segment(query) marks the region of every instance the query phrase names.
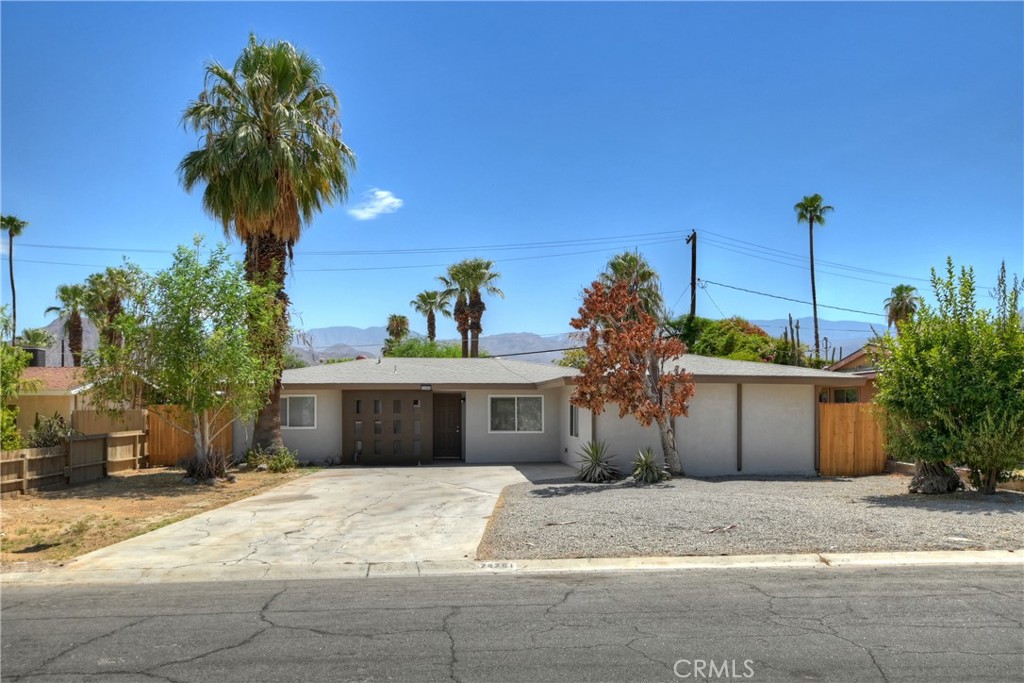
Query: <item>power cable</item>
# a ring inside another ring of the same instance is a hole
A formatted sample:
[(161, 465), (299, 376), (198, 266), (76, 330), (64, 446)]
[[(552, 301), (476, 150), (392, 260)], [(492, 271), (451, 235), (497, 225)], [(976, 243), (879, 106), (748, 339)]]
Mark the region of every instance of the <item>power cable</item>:
[[(708, 280), (701, 280), (702, 283), (710, 284), (735, 290), (782, 300), (809, 305), (813, 305), (812, 302), (805, 301), (792, 298), (729, 285)], [(818, 303), (817, 307), (858, 313), (880, 317), (887, 317), (882, 314), (855, 309), (827, 305)]]

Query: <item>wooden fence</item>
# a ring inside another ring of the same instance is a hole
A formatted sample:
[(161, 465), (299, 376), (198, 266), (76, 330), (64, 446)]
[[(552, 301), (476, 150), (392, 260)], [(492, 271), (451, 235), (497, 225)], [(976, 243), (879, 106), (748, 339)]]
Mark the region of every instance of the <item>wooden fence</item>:
[(875, 411), (880, 410), (870, 403), (850, 403), (846, 404), (819, 404), (819, 431), (820, 475), (825, 476), (860, 476), (882, 473), (885, 467), (886, 457), (881, 426)]
[(128, 409), (118, 413), (109, 413), (92, 410), (74, 410), (71, 415), (71, 427), (81, 433), (86, 435), (103, 434), (131, 431), (142, 431), (147, 429), (146, 409)]
[[(149, 407), (148, 426), (148, 463), (152, 466), (175, 466), (182, 460), (195, 455), (194, 442), (192, 436), (170, 426), (168, 420), (191, 432), (190, 416), (179, 406), (169, 405), (157, 405)], [(233, 445), (232, 427), (228, 426), (233, 417), (225, 410), (212, 428), (213, 432), (223, 427), (227, 426), (214, 441), (214, 451), (232, 453)]]
[(146, 451), (146, 433), (140, 430), (95, 435), (72, 437), (62, 446), (37, 449), (23, 449), (15, 451), (0, 451), (0, 495), (10, 495), (17, 492), (24, 493), (30, 490), (82, 483), (103, 478), (109, 474), (139, 468), (144, 462)]

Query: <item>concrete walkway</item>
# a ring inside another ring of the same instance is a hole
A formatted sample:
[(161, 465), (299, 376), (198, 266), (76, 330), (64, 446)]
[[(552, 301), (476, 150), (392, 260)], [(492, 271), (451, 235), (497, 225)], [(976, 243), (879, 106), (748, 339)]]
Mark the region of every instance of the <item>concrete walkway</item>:
[(435, 466), (415, 468), (330, 469), (297, 479), (274, 489), (82, 556), (59, 570), (5, 575), (4, 581), (51, 582), (83, 582), (245, 579), (367, 575), (371, 566), (387, 567), (406, 573), (425, 563), (471, 563), (500, 492), (506, 485), (571, 477), (572, 469), (560, 464), (505, 466)]

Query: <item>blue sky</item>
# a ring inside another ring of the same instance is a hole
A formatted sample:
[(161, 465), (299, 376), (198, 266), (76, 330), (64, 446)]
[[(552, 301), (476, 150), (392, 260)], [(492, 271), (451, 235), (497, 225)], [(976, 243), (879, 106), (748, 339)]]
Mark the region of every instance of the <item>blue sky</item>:
[[(175, 167), (198, 139), (180, 126), (181, 111), (201, 90), (206, 59), (232, 64), (252, 31), (264, 39), (287, 39), (316, 57), (342, 102), (345, 140), (359, 157), (349, 202), (320, 214), (301, 239), (288, 285), (297, 327), (382, 325), (389, 313), (407, 313), (417, 331), (426, 328), (407, 303), (450, 263), (471, 256), (493, 258), (507, 298), (489, 302), (484, 332), (565, 333), (582, 291), (617, 250), (638, 247), (662, 274), (666, 300), (682, 313), (688, 307), (689, 249), (683, 241), (691, 229), (699, 231), (699, 276), (709, 281), (809, 301), (807, 226), (797, 225), (792, 205), (815, 191), (837, 210), (815, 236), (819, 303), (877, 313), (893, 285), (904, 282), (927, 288), (928, 272), (948, 257), (975, 268), (980, 286), (990, 287), (1002, 259), (1011, 272), (1024, 273), (1024, 6), (1020, 3), (650, 3), (249, 4), (233, 3), (2, 3), (1, 210), (31, 222), (14, 247), (20, 327), (43, 325), (57, 284), (75, 282), (125, 256), (151, 270), (168, 265), (171, 251), (196, 233), (222, 240), (221, 228), (203, 213), (199, 195), (182, 191)], [(809, 315), (811, 307), (709, 284), (698, 296), (698, 314), (765, 318)], [(878, 322), (879, 316), (822, 309), (820, 317)], [(6, 251), (0, 283), (3, 302), (10, 302)], [(454, 324), (442, 321), (439, 334), (454, 337)], [(385, 211), (362, 210), (373, 198)]]

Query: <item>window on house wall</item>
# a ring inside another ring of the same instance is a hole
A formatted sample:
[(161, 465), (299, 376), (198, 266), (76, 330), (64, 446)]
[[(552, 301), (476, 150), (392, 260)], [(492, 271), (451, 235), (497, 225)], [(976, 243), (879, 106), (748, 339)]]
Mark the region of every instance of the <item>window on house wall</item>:
[(514, 432), (537, 433), (544, 431), (543, 418), (543, 396), (490, 396), (489, 409), (490, 432)]
[(282, 396), (280, 401), (281, 428), (316, 428), (316, 396), (310, 395), (308, 396)]
[(577, 406), (570, 404), (569, 409), (569, 436), (579, 438), (579, 409)]

